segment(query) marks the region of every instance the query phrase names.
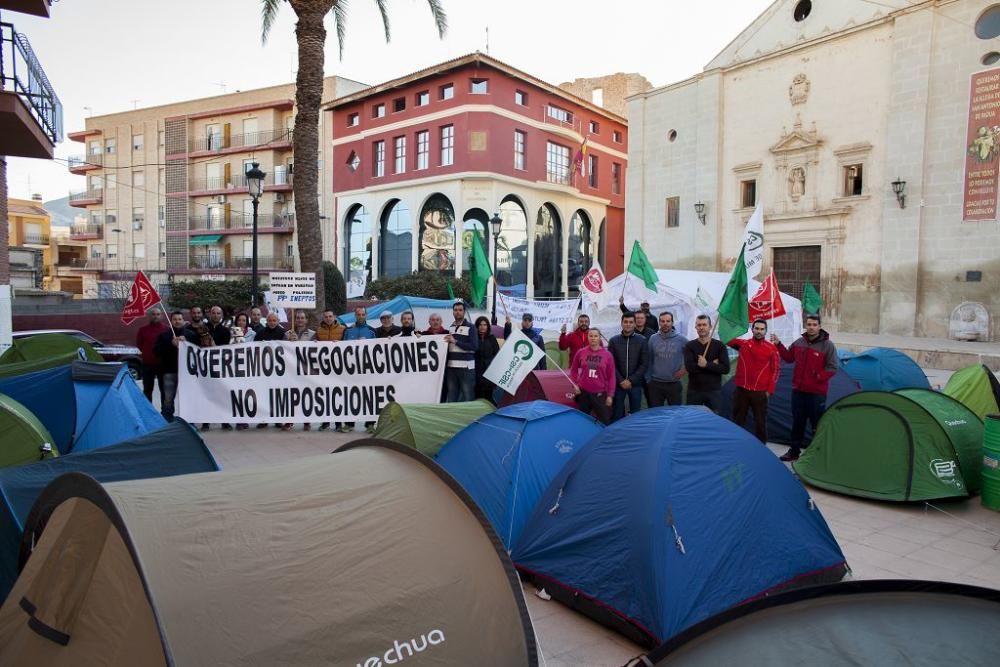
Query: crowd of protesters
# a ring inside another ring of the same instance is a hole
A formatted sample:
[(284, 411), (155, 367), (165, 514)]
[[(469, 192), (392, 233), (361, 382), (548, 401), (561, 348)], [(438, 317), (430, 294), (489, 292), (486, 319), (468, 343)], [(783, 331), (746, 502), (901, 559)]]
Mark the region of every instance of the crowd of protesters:
[[(828, 382), (837, 369), (837, 353), (818, 315), (806, 315), (806, 332), (787, 349), (774, 334), (767, 338), (767, 322), (759, 319), (751, 324), (752, 337), (723, 342), (713, 338), (712, 318), (700, 314), (695, 321), (696, 338), (690, 341), (676, 330), (673, 312), (662, 312), (654, 316), (645, 302), (634, 312), (621, 303), (621, 332), (607, 340), (599, 329), (591, 328), (588, 315), (580, 315), (572, 332), (563, 325), (557, 346), (569, 355), (568, 376), (577, 406), (606, 424), (647, 407), (685, 405), (702, 406), (718, 414), (722, 404), (722, 381), (731, 371), (728, 346), (738, 353), (734, 379), (733, 420), (742, 426), (751, 413), (755, 432), (760, 441), (767, 442), (767, 407), (777, 383), (781, 359), (795, 363), (792, 401), (793, 443), (782, 460), (795, 460), (801, 452), (807, 421), (814, 429), (824, 409)], [(170, 314), (168, 323), (163, 323), (159, 311), (150, 311), (149, 321), (138, 330), (136, 344), (142, 350), (143, 392), (151, 402), (158, 383), (162, 415), (169, 420), (174, 416), (178, 371), (178, 346), (182, 339), (200, 347), (240, 344), (255, 341), (304, 341), (335, 342), (442, 334), (448, 346), (441, 402), (458, 402), (485, 399), (496, 403), (498, 391), (484, 374), (500, 350), (500, 342), (486, 316), (469, 322), (464, 302), (454, 302), (449, 326), (438, 312), (430, 315), (427, 328), (418, 331), (413, 311), (400, 312), (398, 325), (393, 312), (382, 310), (377, 327), (369, 325), (365, 306), (355, 308), (353, 325), (344, 325), (331, 310), (324, 311), (316, 331), (310, 328), (306, 311), (295, 311), (291, 324), (283, 327), (274, 311), (262, 319), (262, 311), (255, 307), (227, 321), (220, 305), (208, 308), (192, 307), (187, 321), (180, 310)], [(546, 370), (545, 344), (530, 312), (522, 315), (520, 332), (544, 352), (536, 369)], [(353, 432), (354, 422), (333, 423), (339, 432)], [(503, 330), (504, 339), (512, 335), (512, 319), (507, 315)], [(331, 423), (319, 423), (319, 430), (327, 430)], [(365, 423), (368, 432), (374, 431), (374, 422)], [(293, 424), (279, 424), (280, 429), (290, 430)], [(682, 383), (686, 377), (686, 397)]]

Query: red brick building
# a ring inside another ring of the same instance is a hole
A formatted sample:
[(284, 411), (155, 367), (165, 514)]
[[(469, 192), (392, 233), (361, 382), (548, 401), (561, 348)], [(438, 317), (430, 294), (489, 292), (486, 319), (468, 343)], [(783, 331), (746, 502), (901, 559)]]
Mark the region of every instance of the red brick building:
[(623, 271), (624, 203), (628, 137), (626, 119), (478, 52), (340, 98), (325, 107), (332, 130), (332, 166), (335, 220), (333, 256), (346, 275), (368, 274), (369, 279), (399, 275), (418, 270), (437, 270), (459, 275), (468, 270), (472, 234), (480, 233), (492, 263), (493, 243), (489, 221), (497, 213), (503, 219), (496, 260), (499, 286), (505, 291), (540, 298), (577, 295), (578, 283), (596, 256), (610, 276)]

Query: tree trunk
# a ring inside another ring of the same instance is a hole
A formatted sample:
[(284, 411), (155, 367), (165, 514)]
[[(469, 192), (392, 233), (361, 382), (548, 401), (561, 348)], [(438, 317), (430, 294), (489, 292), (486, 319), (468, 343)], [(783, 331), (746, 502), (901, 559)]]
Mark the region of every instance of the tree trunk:
[[(291, 3), (297, 15), (296, 34), (298, 53), (298, 69), (296, 79), (296, 111), (293, 141), (294, 167), (293, 189), (301, 271), (314, 273), (316, 277), (316, 313), (321, 313), (325, 307), (325, 289), (322, 262), (323, 247), (318, 198), (319, 117), (323, 88), (326, 30), (322, 22), (333, 3), (328, 1)], [(318, 319), (315, 313), (309, 319), (314, 322)]]

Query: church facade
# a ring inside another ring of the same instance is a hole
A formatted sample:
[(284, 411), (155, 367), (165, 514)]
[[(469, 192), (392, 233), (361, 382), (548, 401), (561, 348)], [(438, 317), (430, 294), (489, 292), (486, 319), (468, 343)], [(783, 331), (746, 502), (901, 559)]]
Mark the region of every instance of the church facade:
[(985, 0), (884, 0), (777, 0), (695, 77), (628, 98), (630, 178), (627, 182), (625, 248), (638, 238), (657, 267), (728, 271), (739, 254), (744, 225), (759, 201), (765, 214), (766, 269), (773, 265), (781, 289), (799, 297), (807, 281), (819, 289), (824, 300), (824, 325), (836, 330), (941, 337), (976, 330), (978, 340), (997, 339), (998, 327), (989, 323), (1000, 314), (1000, 230), (995, 216), (1000, 122), (990, 123), (994, 99), (1000, 107), (999, 4)]

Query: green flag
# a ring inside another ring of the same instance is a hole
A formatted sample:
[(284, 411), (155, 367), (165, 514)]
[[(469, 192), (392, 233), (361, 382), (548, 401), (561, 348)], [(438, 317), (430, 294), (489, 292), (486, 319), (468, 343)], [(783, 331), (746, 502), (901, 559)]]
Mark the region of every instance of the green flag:
[(656, 273), (637, 240), (633, 244), (631, 257), (628, 266), (628, 272), (643, 280), (647, 289), (655, 291), (658, 278)]
[(804, 286), (802, 304), (803, 311), (807, 314), (819, 314), (823, 304), (821, 296), (811, 283), (806, 282)]
[(452, 284), (450, 278), (447, 282), (448, 297), (451, 301), (455, 301), (456, 298), (454, 293)]
[(482, 303), (485, 297), (487, 285), (492, 274), (486, 254), (481, 241), (480, 234), (473, 232), (473, 238), (472, 247), (470, 255), (472, 261), (471, 274), (471, 293), (472, 303), (477, 306)]
[(746, 266), (744, 261), (745, 245), (744, 244), (718, 308), (718, 327), (720, 340), (725, 343), (746, 333), (748, 329), (747, 323), (749, 318), (748, 297), (748, 280)]

